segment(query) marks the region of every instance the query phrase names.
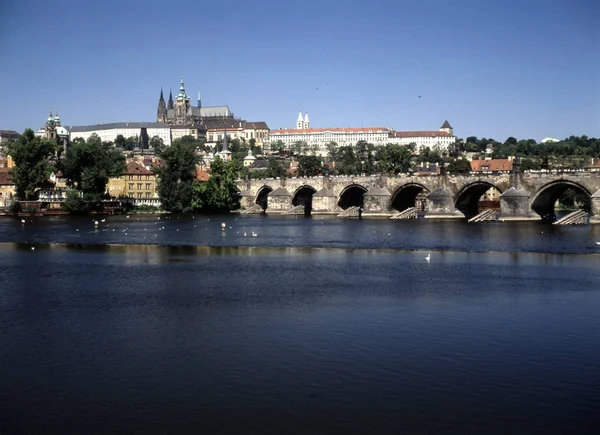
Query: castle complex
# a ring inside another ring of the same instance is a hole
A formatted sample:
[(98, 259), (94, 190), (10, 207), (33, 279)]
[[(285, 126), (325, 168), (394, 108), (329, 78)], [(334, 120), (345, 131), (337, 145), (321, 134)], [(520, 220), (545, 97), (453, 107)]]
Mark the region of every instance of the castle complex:
[(235, 117), (227, 106), (216, 106), (202, 107), (200, 94), (198, 92), (197, 105), (193, 106), (190, 101), (190, 97), (186, 94), (183, 76), (180, 83), (179, 93), (174, 100), (170, 90), (168, 102), (165, 102), (163, 91), (161, 88), (157, 111), (157, 122), (166, 124), (174, 128), (183, 127), (198, 129), (202, 131), (207, 144), (211, 145), (227, 136), (232, 139), (239, 139), (245, 141), (253, 139), (258, 146), (262, 146), (263, 140), (267, 137), (269, 129), (266, 123), (262, 121), (256, 122), (249, 122)]

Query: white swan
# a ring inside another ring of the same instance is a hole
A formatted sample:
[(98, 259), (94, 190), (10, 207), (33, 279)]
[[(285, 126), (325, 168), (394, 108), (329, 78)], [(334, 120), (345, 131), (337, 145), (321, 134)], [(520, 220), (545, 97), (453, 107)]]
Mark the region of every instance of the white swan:
[(429, 262), (431, 258), (430, 253), (428, 253), (428, 254), (425, 258), (426, 261)]

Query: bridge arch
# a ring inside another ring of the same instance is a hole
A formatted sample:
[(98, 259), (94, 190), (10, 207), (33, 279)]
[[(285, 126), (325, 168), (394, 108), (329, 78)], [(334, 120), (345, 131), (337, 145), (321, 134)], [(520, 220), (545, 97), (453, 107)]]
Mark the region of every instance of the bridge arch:
[(312, 199), (315, 192), (316, 194), (316, 189), (309, 185), (302, 185), (293, 193), (292, 198), (292, 205), (295, 207), (300, 205), (304, 206), (305, 215), (310, 215), (312, 210)]
[(267, 185), (263, 185), (263, 186), (259, 188), (256, 196), (255, 203), (256, 204), (260, 205), (263, 210), (266, 210), (268, 207), (268, 197), (269, 193), (273, 191), (273, 190), (274, 189)]
[(430, 190), (422, 184), (412, 182), (403, 185), (396, 189), (391, 199), (391, 207), (398, 211), (402, 211), (412, 207), (422, 208), (424, 209), (425, 204), (417, 204), (417, 197), (421, 194), (426, 193), (426, 194), (430, 193)]
[(346, 209), (350, 207), (357, 206), (362, 208), (364, 205), (364, 194), (369, 189), (359, 184), (354, 183), (345, 187), (340, 193), (337, 205), (342, 209)]
[(542, 219), (555, 220), (555, 206), (557, 201), (568, 189), (572, 189), (578, 197), (582, 199), (584, 203), (583, 210), (590, 211), (591, 205), (591, 199), (592, 193), (585, 187), (578, 183), (568, 180), (556, 180), (542, 186), (535, 194), (531, 200), (530, 204), (532, 210), (542, 217)]
[(503, 193), (500, 189), (492, 183), (480, 180), (478, 180), (462, 187), (455, 198), (455, 208), (464, 214), (467, 219), (475, 216), (479, 213), (479, 201), (485, 192), (491, 189), (495, 189), (499, 194)]

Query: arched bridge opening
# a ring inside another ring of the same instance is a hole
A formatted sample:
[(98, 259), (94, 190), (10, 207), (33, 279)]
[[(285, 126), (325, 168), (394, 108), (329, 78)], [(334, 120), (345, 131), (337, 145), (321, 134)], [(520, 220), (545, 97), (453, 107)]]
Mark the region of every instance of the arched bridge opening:
[(475, 216), (485, 209), (495, 208), (499, 209), (499, 197), (502, 192), (497, 187), (490, 183), (479, 181), (463, 187), (456, 197), (455, 203), (455, 207), (469, 219)]
[(354, 184), (347, 187), (341, 192), (340, 197), (338, 201), (338, 206), (343, 209), (348, 209), (346, 208), (357, 206), (362, 208), (364, 205), (364, 195), (367, 189), (360, 185)]
[(531, 209), (541, 216), (543, 220), (555, 221), (558, 213), (560, 211), (568, 212), (579, 209), (587, 212), (591, 212), (591, 194), (586, 188), (576, 183), (565, 180), (558, 180), (542, 187), (535, 196), (531, 203)]
[(415, 207), (419, 211), (425, 211), (426, 207), (426, 197), (431, 191), (422, 185), (414, 183), (412, 183), (400, 187), (392, 197), (391, 204), (392, 209), (399, 211), (403, 211), (409, 208)]
[(274, 190), (270, 187), (268, 186), (264, 186), (259, 189), (255, 202), (256, 204), (260, 205), (263, 210), (266, 210), (268, 207), (268, 194)]
[(312, 202), (313, 196), (316, 191), (316, 189), (310, 186), (302, 186), (298, 189), (297, 189), (292, 199), (292, 205), (295, 207), (300, 205), (304, 206), (304, 215), (309, 216), (312, 211)]

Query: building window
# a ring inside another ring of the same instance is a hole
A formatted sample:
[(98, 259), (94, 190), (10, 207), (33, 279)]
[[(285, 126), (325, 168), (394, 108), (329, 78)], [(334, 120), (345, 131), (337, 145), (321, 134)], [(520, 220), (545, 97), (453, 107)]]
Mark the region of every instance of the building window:
[(151, 183), (146, 183), (146, 190), (150, 190), (151, 188)]
[(132, 190), (134, 189), (134, 183), (129, 183), (129, 189)]
[(137, 185), (137, 189), (139, 190), (143, 190), (142, 189), (143, 184), (142, 183), (138, 183)]

